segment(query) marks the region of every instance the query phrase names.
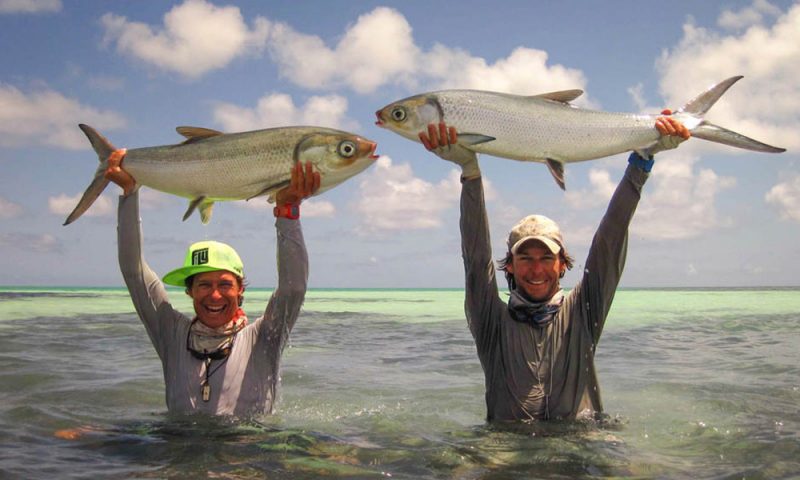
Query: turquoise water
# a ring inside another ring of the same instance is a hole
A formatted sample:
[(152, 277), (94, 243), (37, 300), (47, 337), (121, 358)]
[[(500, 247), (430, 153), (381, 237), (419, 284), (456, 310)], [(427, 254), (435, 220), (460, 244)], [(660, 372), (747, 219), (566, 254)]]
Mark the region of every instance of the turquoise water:
[[(800, 289), (619, 290), (598, 349), (598, 368), (608, 422), (598, 425), (544, 423), (511, 431), (484, 424), (483, 376), (464, 319), (462, 290), (311, 290), (283, 360), (281, 395), (274, 416), (238, 422), (166, 415), (160, 365), (124, 289), (4, 288), (0, 295), (0, 478), (453, 478), (474, 479), (623, 477), (630, 478), (800, 478)], [(259, 315), (271, 291), (250, 288), (244, 308), (252, 318)], [(177, 307), (189, 313), (192, 303), (177, 289), (170, 296)], [(76, 438), (66, 438), (57, 431), (81, 429)]]

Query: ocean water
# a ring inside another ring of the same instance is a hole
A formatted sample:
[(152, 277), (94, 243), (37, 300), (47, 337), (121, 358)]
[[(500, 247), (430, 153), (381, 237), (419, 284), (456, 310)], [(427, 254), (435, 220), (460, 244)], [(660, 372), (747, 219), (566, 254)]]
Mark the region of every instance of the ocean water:
[[(619, 290), (596, 355), (608, 421), (595, 425), (565, 422), (543, 423), (503, 429), (484, 423), (483, 375), (463, 315), (462, 290), (311, 290), (283, 358), (281, 393), (274, 416), (239, 421), (166, 415), (161, 366), (123, 289), (0, 288), (0, 478), (209, 478), (242, 479), (394, 478), (411, 479), (634, 478), (800, 478), (800, 289)], [(252, 318), (259, 315), (271, 291), (249, 288), (245, 308)], [(176, 289), (171, 299), (184, 311), (191, 312), (189, 300)]]

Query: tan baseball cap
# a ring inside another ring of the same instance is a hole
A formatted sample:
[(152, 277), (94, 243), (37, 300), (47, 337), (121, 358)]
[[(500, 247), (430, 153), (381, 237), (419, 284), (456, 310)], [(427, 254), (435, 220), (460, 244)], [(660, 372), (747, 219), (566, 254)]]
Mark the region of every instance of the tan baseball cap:
[[(558, 254), (563, 248), (563, 241), (560, 229), (556, 223), (548, 217), (540, 215), (530, 215), (519, 221), (510, 231), (507, 243), (509, 250), (512, 254), (516, 254), (520, 247), (529, 240), (537, 240), (546, 245), (553, 254)], [(566, 251), (564, 248), (564, 253), (566, 256)]]

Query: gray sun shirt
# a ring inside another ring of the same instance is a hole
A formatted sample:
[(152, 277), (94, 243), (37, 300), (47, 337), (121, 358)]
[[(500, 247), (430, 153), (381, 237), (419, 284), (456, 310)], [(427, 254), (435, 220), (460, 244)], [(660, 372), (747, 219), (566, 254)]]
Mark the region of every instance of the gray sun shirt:
[(485, 374), (487, 421), (505, 421), (590, 418), (596, 413), (603, 412), (594, 359), (595, 349), (599, 339), (624, 267), (627, 246), (628, 228), (639, 201), (642, 187), (649, 175), (642, 170), (629, 165), (611, 200), (592, 242), (581, 280), (565, 297), (561, 308), (552, 322), (542, 327), (514, 320), (498, 290), (493, 262), (481, 178), (465, 180), (462, 187), (461, 206), (462, 251), (466, 276), (465, 310), (469, 327), (475, 340), (479, 359)]
[(281, 354), (299, 314), (306, 292), (308, 273), (308, 259), (299, 220), (276, 218), (278, 285), (267, 305), (264, 315), (254, 320), (236, 335), (231, 353), (226, 360), (213, 360), (209, 366), (210, 397), (207, 402), (202, 400), (201, 383), (206, 377), (205, 361), (193, 357), (187, 348), (187, 337), (192, 319), (174, 309), (168, 299), (165, 287), (143, 258), (138, 193), (120, 197), (118, 213), (118, 234), (119, 264), (134, 306), (162, 363), (166, 392), (166, 403), (170, 412), (179, 414), (198, 413), (221, 415), (247, 416), (272, 412), (279, 380), (279, 370)]

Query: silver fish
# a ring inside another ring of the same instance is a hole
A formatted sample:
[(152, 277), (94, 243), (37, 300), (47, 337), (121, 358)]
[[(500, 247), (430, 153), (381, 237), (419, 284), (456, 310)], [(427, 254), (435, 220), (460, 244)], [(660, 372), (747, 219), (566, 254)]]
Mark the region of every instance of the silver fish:
[[(419, 133), (427, 130), (427, 124), (444, 122), (458, 131), (459, 144), (475, 152), (516, 160), (541, 162), (547, 165), (556, 182), (564, 189), (564, 164), (594, 159), (652, 146), (661, 136), (654, 126), (657, 115), (604, 112), (578, 108), (568, 103), (583, 94), (582, 90), (566, 90), (531, 96), (523, 96), (475, 90), (445, 90), (417, 95), (389, 104), (377, 112), (377, 124), (411, 140), (419, 141)], [(760, 152), (780, 153), (786, 150), (762, 143), (705, 121), (703, 117), (711, 107), (741, 76), (735, 76), (716, 84), (672, 114), (691, 131), (693, 137)]]
[[(265, 195), (272, 201), (278, 190), (289, 185), (292, 166), (299, 161), (310, 161), (320, 174), (321, 182), (317, 195), (332, 188), (367, 168), (378, 158), (375, 154), (376, 143), (350, 133), (321, 127), (295, 126), (227, 134), (214, 130), (196, 127), (177, 127), (177, 131), (187, 139), (181, 144), (129, 149), (123, 161), (123, 166), (135, 179), (137, 183), (161, 191), (190, 199), (190, 205), (183, 218), (185, 220), (198, 208), (203, 224), (210, 220), (214, 201), (248, 199)], [(64, 225), (71, 223), (90, 207), (109, 182), (103, 177), (108, 165), (107, 159), (115, 147), (91, 127), (82, 124), (78, 125), (89, 139), (100, 161), (94, 179)]]

